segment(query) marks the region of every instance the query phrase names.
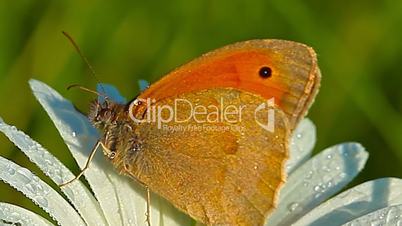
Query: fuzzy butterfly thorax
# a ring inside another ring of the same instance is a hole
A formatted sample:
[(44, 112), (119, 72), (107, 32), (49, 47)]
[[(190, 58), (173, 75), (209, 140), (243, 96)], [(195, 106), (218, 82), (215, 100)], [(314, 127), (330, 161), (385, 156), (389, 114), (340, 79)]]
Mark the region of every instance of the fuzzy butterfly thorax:
[(136, 130), (137, 124), (132, 121), (128, 115), (128, 109), (127, 105), (116, 103), (106, 99), (103, 103), (99, 102), (98, 100), (94, 100), (91, 105), (88, 117), (91, 122), (101, 133), (100, 143), (102, 144), (104, 153), (112, 163), (118, 170), (119, 172), (124, 173), (129, 166), (125, 163), (125, 159), (130, 156), (134, 156), (140, 149), (139, 141)]

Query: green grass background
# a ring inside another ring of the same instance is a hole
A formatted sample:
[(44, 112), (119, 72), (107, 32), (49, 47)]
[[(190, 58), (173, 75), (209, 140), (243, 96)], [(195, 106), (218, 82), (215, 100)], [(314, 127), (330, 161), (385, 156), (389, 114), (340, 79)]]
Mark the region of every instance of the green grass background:
[[(160, 1), (110, 1), (90, 0), (86, 1), (0, 0), (0, 115), (7, 122), (15, 125), (37, 140), (76, 172), (76, 165), (46, 114), (31, 94), (27, 81), (31, 78), (39, 79), (52, 86), (85, 111), (92, 96), (76, 91), (65, 91), (68, 85), (78, 83), (93, 88), (97, 82), (67, 40), (61, 34), (62, 30), (68, 31), (75, 38), (96, 70), (101, 81), (114, 84), (130, 99), (138, 93), (137, 79), (146, 79), (153, 82), (172, 69), (208, 51), (236, 41), (260, 38), (281, 38), (306, 43), (317, 51), (323, 76), (321, 90), (310, 112), (309, 116), (317, 125), (318, 139), (315, 151), (343, 141), (357, 141), (362, 143), (371, 154), (365, 169), (354, 182), (354, 184), (375, 178), (389, 176), (402, 177), (402, 5), (402, 1), (370, 1), (362, 0), (348, 1), (344, 0), (332, 1), (261, 0), (251, 1), (224, 0), (194, 1), (182, 0)], [(0, 134), (0, 154), (42, 175), (4, 136)], [(17, 204), (38, 211), (31, 202), (5, 184), (0, 182), (0, 200)]]

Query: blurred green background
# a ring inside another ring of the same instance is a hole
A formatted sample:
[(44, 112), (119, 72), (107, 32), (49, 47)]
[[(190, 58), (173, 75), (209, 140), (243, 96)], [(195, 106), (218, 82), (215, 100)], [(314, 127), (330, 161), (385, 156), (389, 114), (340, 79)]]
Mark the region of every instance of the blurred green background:
[[(317, 51), (323, 76), (321, 90), (308, 116), (316, 123), (318, 140), (315, 151), (343, 141), (357, 141), (362, 143), (371, 154), (365, 169), (354, 182), (354, 184), (375, 178), (389, 176), (402, 177), (402, 1), (368, 1), (364, 0), (348, 1), (344, 0), (332, 1), (309, 0), (305, 1), (281, 0), (238, 1), (234, 0), (212, 1), (191, 1), (183, 0), (161, 1), (63, 1), (1, 0), (0, 8), (0, 115), (7, 122), (15, 125), (36, 139), (76, 172), (77, 168), (52, 123), (31, 94), (27, 81), (31, 78), (39, 79), (53, 87), (83, 110), (87, 111), (88, 102), (94, 97), (77, 91), (65, 91), (68, 85), (77, 83), (93, 88), (97, 82), (61, 32), (66, 30), (74, 37), (97, 72), (100, 81), (116, 85), (126, 97), (131, 98), (138, 94), (137, 79), (146, 79), (153, 82), (172, 69), (210, 50), (238, 41), (259, 38), (281, 38), (306, 43)], [(0, 154), (42, 175), (36, 167), (2, 135), (0, 135)], [(0, 200), (17, 204), (37, 210), (31, 202), (5, 184), (0, 182)]]

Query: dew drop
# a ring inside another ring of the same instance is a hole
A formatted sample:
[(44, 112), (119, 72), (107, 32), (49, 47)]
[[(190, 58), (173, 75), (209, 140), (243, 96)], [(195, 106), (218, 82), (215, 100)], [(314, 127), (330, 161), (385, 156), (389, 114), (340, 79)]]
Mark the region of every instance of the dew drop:
[(322, 170), (326, 172), (330, 172), (331, 171), (329, 167), (325, 165), (323, 167), (322, 165)]
[(47, 199), (41, 196), (37, 196), (35, 199), (39, 205), (40, 205), (45, 208), (49, 207), (48, 206), (48, 202)]
[(295, 202), (293, 202), (288, 205), (288, 210), (291, 212), (295, 211), (299, 206), (299, 203)]
[(24, 168), (20, 169), (18, 169), (19, 177), (20, 175), (20, 180), (25, 184), (26, 184), (30, 183), (32, 179), (32, 174), (29, 172), (30, 171)]
[(307, 179), (311, 179), (313, 175), (313, 171), (310, 170), (305, 177)]
[(349, 155), (348, 151), (344, 149), (342, 149), (341, 153), (343, 156), (348, 157)]
[(7, 169), (7, 173), (11, 176), (13, 176), (15, 173), (15, 169), (11, 167), (8, 167)]
[(11, 216), (12, 217), (15, 219), (20, 218), (20, 214), (16, 212), (13, 212), (10, 214)]
[(301, 139), (302, 138), (302, 134), (301, 133), (297, 133), (299, 134), (296, 134), (296, 138)]
[(34, 187), (31, 183), (28, 183), (25, 187), (29, 192), (35, 194), (36, 193), (36, 189)]
[(76, 137), (77, 136), (76, 132), (73, 131), (72, 134), (73, 137)]

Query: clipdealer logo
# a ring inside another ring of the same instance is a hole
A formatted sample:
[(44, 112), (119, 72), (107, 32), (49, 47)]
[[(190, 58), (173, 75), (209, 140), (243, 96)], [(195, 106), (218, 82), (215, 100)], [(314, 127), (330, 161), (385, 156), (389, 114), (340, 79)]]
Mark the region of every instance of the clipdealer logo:
[[(178, 98), (174, 100), (173, 105), (157, 105), (155, 100), (149, 98), (147, 99), (137, 99), (130, 104), (129, 111), (129, 117), (136, 123), (142, 123), (146, 122), (151, 123), (156, 123), (158, 129), (162, 129), (167, 123), (181, 124), (190, 122), (194, 124), (204, 124), (222, 123), (232, 125), (240, 125), (244, 111), (247, 105), (241, 105), (239, 106), (231, 104), (225, 105), (222, 97), (219, 103), (219, 106), (213, 105), (197, 105), (185, 99)], [(254, 118), (257, 124), (262, 128), (270, 132), (274, 132), (275, 124), (274, 98), (271, 98), (254, 108)], [(146, 109), (145, 117), (137, 118), (134, 113), (133, 110), (138, 103), (146, 104)], [(205, 125), (200, 128), (206, 128)], [(191, 126), (195, 129), (194, 125)], [(266, 114), (265, 116), (260, 114)]]

